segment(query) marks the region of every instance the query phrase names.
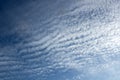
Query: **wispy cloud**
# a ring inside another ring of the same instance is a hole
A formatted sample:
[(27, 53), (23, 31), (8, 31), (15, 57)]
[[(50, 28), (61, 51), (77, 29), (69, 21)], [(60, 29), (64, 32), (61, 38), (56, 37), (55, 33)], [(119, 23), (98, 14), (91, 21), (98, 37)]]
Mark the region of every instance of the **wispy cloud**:
[[(14, 78), (17, 80), (22, 79), (22, 80), (26, 79), (35, 80), (102, 80), (115, 80), (110, 76), (113, 76), (117, 80), (120, 78), (116, 76), (118, 76), (120, 72), (119, 69), (120, 64), (119, 63), (119, 49), (120, 45), (119, 43), (120, 39), (120, 35), (119, 30), (120, 32), (119, 21), (119, 0), (101, 0), (97, 1), (93, 0), (85, 0), (75, 1), (69, 0), (70, 2), (64, 0), (60, 1), (56, 1), (55, 3), (50, 2), (51, 4), (43, 1), (43, 4), (38, 1), (34, 2), (29, 2), (26, 6), (16, 7), (16, 9), (12, 9), (11, 12), (15, 13), (17, 18), (15, 26), (16, 26), (13, 32), (16, 31), (18, 36), (22, 37), (22, 40), (13, 47), (7, 46), (0, 49), (0, 75), (1, 79), (13, 80)], [(22, 14), (17, 14), (20, 10)], [(64, 6), (60, 6), (61, 3)], [(17, 16), (20, 15), (20, 17)]]

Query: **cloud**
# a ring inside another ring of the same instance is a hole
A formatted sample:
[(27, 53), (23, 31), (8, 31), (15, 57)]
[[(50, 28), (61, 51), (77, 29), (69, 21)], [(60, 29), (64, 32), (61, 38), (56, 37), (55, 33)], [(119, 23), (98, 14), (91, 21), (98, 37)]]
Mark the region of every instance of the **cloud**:
[[(56, 4), (52, 3), (47, 6), (48, 2), (44, 2), (40, 3), (39, 1), (32, 3), (27, 4), (23, 9), (17, 8), (14, 10), (22, 11), (19, 18), (16, 22), (16, 28), (12, 31), (19, 31), (17, 35), (23, 38), (22, 40), (13, 47), (7, 49), (7, 45), (4, 50), (0, 49), (0, 54), (2, 58), (0, 60), (0, 75), (3, 79), (7, 79), (9, 80), (13, 79), (13, 78), (17, 80), (21, 79), (40, 80), (81, 80), (89, 80), (93, 79), (98, 80), (102, 80), (100, 79), (107, 80), (105, 79), (114, 80), (109, 76), (113, 76), (117, 79), (119, 79), (115, 76), (119, 74), (118, 66), (119, 68), (119, 45), (120, 47), (119, 40), (119, 28), (120, 30), (119, 23), (119, 1), (115, 0), (101, 0), (97, 1), (93, 0), (88, 0), (72, 1), (68, 2), (64, 1), (56, 1)], [(12, 9), (11, 11), (17, 15)], [(60, 6), (61, 3), (64, 6)], [(16, 51), (9, 51), (12, 50), (13, 49)], [(42, 3), (45, 4), (46, 5), (42, 5)], [(28, 8), (28, 12), (26, 11)]]

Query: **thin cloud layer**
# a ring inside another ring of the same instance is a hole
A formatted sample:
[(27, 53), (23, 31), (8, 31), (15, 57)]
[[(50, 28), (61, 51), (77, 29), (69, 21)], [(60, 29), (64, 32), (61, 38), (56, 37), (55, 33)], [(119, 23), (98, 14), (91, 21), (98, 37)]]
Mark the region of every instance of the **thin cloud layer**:
[[(4, 34), (2, 36), (5, 36), (9, 34), (16, 34), (17, 37), (14, 37), (15, 39), (17, 38), (17, 43), (14, 43), (14, 38), (10, 46), (8, 41), (5, 46), (1, 41), (0, 44), (0, 79), (7, 80), (45, 80), (102, 80), (119, 80), (119, 76), (120, 72), (119, 67), (120, 66), (119, 61), (119, 56), (120, 56), (119, 52), (120, 44), (119, 45), (120, 38), (119, 15), (119, 0), (101, 0), (97, 1), (93, 0), (74, 0), (76, 1), (69, 0), (69, 2), (64, 0), (50, 1), (41, 1), (35, 0), (37, 1), (30, 1), (24, 5), (19, 5), (14, 8), (6, 9), (1, 15), (7, 12), (8, 16), (7, 18), (11, 19), (11, 15), (15, 14), (11, 21), (12, 22), (5, 27), (13, 25), (11, 30), (5, 30), (8, 28), (3, 28), (4, 31), (8, 31)], [(0, 34), (1, 40), (2, 38)]]

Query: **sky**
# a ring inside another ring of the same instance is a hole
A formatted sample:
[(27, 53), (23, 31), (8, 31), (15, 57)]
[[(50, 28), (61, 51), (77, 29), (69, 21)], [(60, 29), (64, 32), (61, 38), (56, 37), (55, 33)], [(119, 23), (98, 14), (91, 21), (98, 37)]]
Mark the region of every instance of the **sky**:
[(120, 41), (120, 28), (119, 24), (120, 20), (120, 0), (28, 0), (0, 0), (0, 80), (120, 80)]

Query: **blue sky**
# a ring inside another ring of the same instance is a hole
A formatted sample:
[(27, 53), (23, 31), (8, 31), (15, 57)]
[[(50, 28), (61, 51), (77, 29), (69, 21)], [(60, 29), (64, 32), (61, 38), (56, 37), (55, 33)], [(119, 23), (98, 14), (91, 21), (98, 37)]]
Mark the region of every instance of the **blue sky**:
[(27, 1), (21, 0), (0, 0), (0, 80), (119, 80), (120, 71), (119, 66), (120, 68), (120, 29), (119, 25), (120, 19), (120, 4), (120, 0), (101, 0), (97, 1), (93, 0), (31, 0)]

